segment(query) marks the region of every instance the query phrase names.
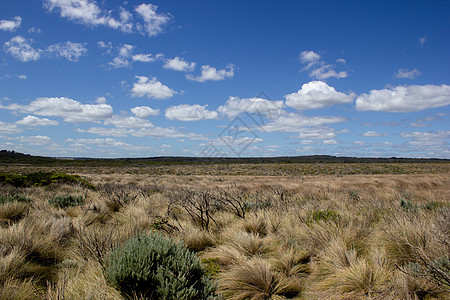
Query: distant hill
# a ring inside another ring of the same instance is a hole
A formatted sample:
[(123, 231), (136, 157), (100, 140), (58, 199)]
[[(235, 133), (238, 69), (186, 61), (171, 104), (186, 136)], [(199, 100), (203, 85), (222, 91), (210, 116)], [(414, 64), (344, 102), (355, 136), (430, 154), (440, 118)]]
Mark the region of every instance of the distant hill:
[(298, 156), (276, 157), (238, 157), (234, 158), (222, 157), (181, 157), (173, 156), (153, 157), (131, 158), (78, 158), (74, 157), (62, 158), (56, 158), (39, 156), (35, 156), (18, 152), (6, 150), (0, 150), (0, 163), (18, 163), (16, 162), (43, 164), (58, 164), (62, 163), (69, 164), (83, 164), (87, 162), (90, 164), (106, 164), (121, 165), (129, 163), (162, 164), (238, 164), (243, 163), (250, 164), (273, 163), (287, 164), (290, 163), (414, 163), (437, 162), (450, 162), (450, 159), (424, 158), (399, 158), (395, 157), (387, 158), (372, 158), (350, 157), (343, 157), (324, 155)]

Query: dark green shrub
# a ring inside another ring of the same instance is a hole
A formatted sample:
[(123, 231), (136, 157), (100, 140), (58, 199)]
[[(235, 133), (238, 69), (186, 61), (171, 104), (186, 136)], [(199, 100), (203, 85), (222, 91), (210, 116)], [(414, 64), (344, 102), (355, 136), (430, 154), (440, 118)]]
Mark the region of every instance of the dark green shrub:
[(131, 298), (136, 297), (144, 297), (150, 299), (214, 299), (215, 286), (210, 279), (197, 256), (182, 245), (160, 235), (154, 233), (147, 236), (141, 235), (131, 239), (122, 247), (113, 251), (107, 259), (106, 272), (106, 279), (124, 295)]
[(83, 197), (79, 196), (66, 195), (62, 196), (56, 196), (48, 200), (49, 204), (59, 208), (63, 208), (77, 206), (83, 204)]
[(36, 172), (22, 175), (16, 174), (0, 173), (0, 183), (11, 185), (17, 187), (42, 186), (46, 186), (52, 183), (57, 182), (73, 184), (79, 184), (88, 188), (95, 189), (95, 187), (86, 180), (78, 175), (71, 175), (62, 173), (48, 172)]
[(14, 201), (25, 203), (29, 203), (31, 200), (25, 196), (20, 194), (13, 194), (15, 195), (5, 196), (0, 196), (0, 204), (1, 204), (12, 202), (16, 202)]

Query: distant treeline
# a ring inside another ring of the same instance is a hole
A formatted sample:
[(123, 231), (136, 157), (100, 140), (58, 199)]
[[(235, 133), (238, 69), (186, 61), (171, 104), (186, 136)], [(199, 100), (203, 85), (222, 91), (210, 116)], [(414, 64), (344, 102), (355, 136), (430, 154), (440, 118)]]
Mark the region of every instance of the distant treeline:
[(220, 164), (255, 164), (274, 163), (279, 164), (302, 163), (413, 163), (450, 162), (450, 159), (424, 158), (399, 158), (395, 157), (387, 158), (372, 158), (350, 157), (341, 157), (325, 155), (298, 156), (276, 157), (179, 157), (175, 156), (132, 158), (57, 158), (38, 156), (34, 156), (13, 151), (0, 150), (0, 163), (15, 163), (19, 162), (40, 164), (55, 165), (62, 163), (68, 165), (82, 165), (86, 164), (93, 165), (113, 165), (117, 166), (131, 164)]

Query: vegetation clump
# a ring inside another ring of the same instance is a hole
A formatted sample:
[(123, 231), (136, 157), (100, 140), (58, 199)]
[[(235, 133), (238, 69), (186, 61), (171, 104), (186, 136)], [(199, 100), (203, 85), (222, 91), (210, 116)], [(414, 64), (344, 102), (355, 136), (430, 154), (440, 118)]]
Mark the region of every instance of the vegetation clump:
[(106, 279), (126, 297), (142, 297), (150, 299), (214, 299), (215, 287), (197, 256), (181, 244), (158, 234), (154, 233), (149, 235), (140, 235), (131, 239), (122, 247), (112, 252), (108, 258), (106, 269)]
[(49, 204), (50, 204), (58, 208), (62, 208), (71, 207), (82, 205), (84, 201), (82, 196), (64, 195), (60, 196), (56, 196), (48, 200)]
[(0, 183), (12, 185), (16, 187), (44, 186), (47, 186), (55, 182), (73, 184), (77, 184), (92, 189), (96, 188), (85, 179), (78, 175), (71, 175), (63, 173), (49, 172), (35, 172), (37, 173), (22, 174), (18, 174), (0, 173)]

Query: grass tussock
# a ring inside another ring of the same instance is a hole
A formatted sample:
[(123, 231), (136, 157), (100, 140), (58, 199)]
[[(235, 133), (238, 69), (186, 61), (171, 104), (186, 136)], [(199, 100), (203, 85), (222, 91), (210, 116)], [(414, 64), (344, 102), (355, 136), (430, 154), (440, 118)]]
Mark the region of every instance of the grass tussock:
[[(450, 175), (446, 166), (388, 165), (266, 165), (252, 169), (242, 165), (230, 165), (228, 171), (247, 175), (225, 176), (222, 169), (204, 165), (195, 170), (192, 166), (159, 166), (152, 169), (134, 169), (125, 175), (123, 169), (113, 168), (102, 170), (84, 169), (80, 177), (62, 177), (47, 184), (20, 184), (35, 177), (9, 176), (7, 182), (16, 180), (16, 185), (0, 185), (0, 299), (124, 299), (124, 295), (135, 299), (138, 294), (118, 292), (118, 287), (106, 279), (105, 274), (109, 257), (134, 237), (156, 233), (165, 238), (172, 238), (198, 258), (203, 273), (212, 278), (211, 287), (217, 286), (218, 298), (230, 299), (446, 299), (450, 293), (450, 193), (448, 186)], [(177, 290), (178, 281), (172, 281), (170, 288), (155, 287), (168, 295), (176, 294), (178, 298), (188, 297)], [(309, 174), (339, 174), (339, 176), (297, 176)], [(425, 170), (441, 170), (432, 174), (419, 174)], [(256, 172), (274, 176), (247, 176)], [(183, 175), (185, 170), (197, 175)], [(415, 174), (391, 175), (399, 172)], [(361, 175), (346, 176), (355, 172)]]

